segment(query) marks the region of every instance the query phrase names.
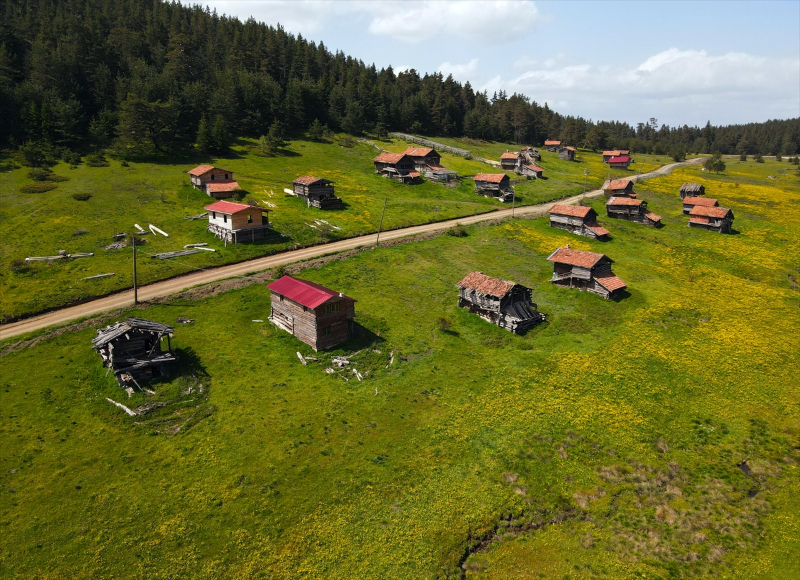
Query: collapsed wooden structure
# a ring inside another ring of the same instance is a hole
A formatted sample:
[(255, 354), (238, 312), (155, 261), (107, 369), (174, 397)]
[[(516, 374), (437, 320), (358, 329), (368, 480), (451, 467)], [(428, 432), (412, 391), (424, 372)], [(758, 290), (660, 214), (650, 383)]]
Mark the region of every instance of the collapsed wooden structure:
[(597, 214), (593, 208), (589, 207), (559, 204), (555, 204), (549, 212), (550, 227), (554, 227), (568, 231), (586, 237), (594, 239), (606, 239), (610, 233), (608, 230), (600, 226), (597, 222)]
[(545, 140), (544, 145), (545, 150), (552, 152), (558, 152), (561, 147), (561, 140)]
[(679, 194), (681, 199), (685, 199), (687, 197), (695, 197), (700, 196), (705, 194), (705, 188), (703, 185), (691, 182), (682, 183)]
[(574, 161), (576, 152), (576, 148), (568, 146), (558, 150), (558, 155), (560, 159), (570, 161)]
[(609, 179), (603, 184), (602, 189), (606, 197), (618, 196), (623, 196), (635, 198), (637, 195), (633, 190), (634, 181), (627, 179)]
[(732, 210), (722, 207), (712, 207), (695, 205), (689, 213), (689, 227), (693, 227), (723, 233), (732, 233), (732, 224), (734, 217)]
[(315, 283), (286, 275), (267, 286), (271, 291), (271, 309), (269, 319), (274, 324), (312, 347), (315, 351), (330, 348), (352, 337), (355, 314), (355, 299)]
[(469, 274), (457, 284), (459, 291), (458, 306), (467, 309), (471, 312), (500, 327), (519, 334), (524, 332), (544, 320), (545, 316), (537, 310), (537, 305), (533, 303), (531, 298), (532, 290), (522, 285), (512, 282), (490, 277), (476, 271)]
[(627, 197), (615, 197), (610, 198), (606, 203), (607, 216), (616, 219), (623, 219), (643, 224), (652, 227), (657, 227), (661, 225), (661, 216), (647, 210), (647, 202), (643, 200)]
[(219, 201), (204, 208), (208, 213), (208, 222), (207, 230), (226, 243), (230, 242), (234, 244), (243, 242), (259, 240), (267, 236), (270, 228), (268, 213), (272, 210), (246, 204), (224, 201)]
[(514, 195), (510, 188), (510, 180), (508, 176), (504, 174), (486, 174), (482, 173), (474, 176), (475, 192), (484, 196), (496, 198), (503, 202), (512, 201)]
[(321, 209), (339, 209), (343, 207), (342, 199), (335, 196), (334, 187), (334, 182), (327, 179), (310, 176), (303, 176), (294, 180), (292, 183), (294, 193), (297, 197), (306, 201), (308, 207), (315, 207)]
[(574, 250), (567, 245), (554, 251), (548, 258), (554, 265), (554, 271), (551, 282), (557, 285), (592, 292), (608, 299), (616, 296), (626, 288), (625, 282), (615, 275), (611, 269), (612, 260), (603, 254), (592, 252)]
[[(97, 335), (92, 341), (92, 348), (100, 354), (104, 364), (114, 375), (118, 383), (122, 386), (132, 383), (141, 389), (140, 383), (160, 376), (168, 376), (171, 363), (177, 360), (171, 348), (170, 339), (173, 335), (174, 327), (143, 319), (131, 317), (97, 331)], [(167, 350), (162, 349), (163, 338), (167, 338)]]
[(683, 212), (685, 215), (689, 215), (691, 211), (695, 206), (712, 207), (716, 207), (719, 205), (717, 200), (713, 198), (691, 197), (685, 197), (682, 202), (683, 206)]
[(210, 165), (200, 165), (187, 172), (190, 176), (190, 181), (193, 187), (202, 191), (211, 197), (218, 198), (222, 198), (231, 197), (237, 191), (241, 189), (239, 185), (233, 178), (233, 174), (231, 171)]
[(385, 177), (394, 179), (403, 183), (414, 183), (419, 181), (420, 173), (416, 171), (414, 161), (408, 156), (402, 153), (393, 153), (383, 152), (372, 160), (375, 166), (375, 172)]

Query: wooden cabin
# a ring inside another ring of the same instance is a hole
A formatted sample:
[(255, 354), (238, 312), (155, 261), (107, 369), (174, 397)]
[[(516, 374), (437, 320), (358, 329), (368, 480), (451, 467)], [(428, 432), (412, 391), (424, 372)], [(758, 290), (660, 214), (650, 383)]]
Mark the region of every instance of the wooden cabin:
[(611, 269), (612, 260), (603, 254), (593, 252), (574, 250), (567, 245), (553, 252), (548, 258), (554, 265), (554, 271), (551, 282), (557, 285), (592, 292), (608, 299), (616, 296), (626, 288), (625, 282), (615, 275)]
[(627, 155), (622, 155), (618, 156), (612, 157), (608, 160), (609, 167), (617, 169), (622, 169), (627, 170), (632, 161), (632, 159)]
[(458, 306), (467, 309), (501, 328), (520, 334), (544, 320), (544, 315), (537, 311), (537, 305), (533, 303), (531, 298), (532, 290), (519, 284), (512, 282), (490, 277), (477, 271), (469, 274), (457, 284), (459, 291)]
[(501, 154), (500, 161), (501, 168), (507, 170), (516, 170), (521, 166), (522, 162), (522, 155), (518, 152), (511, 152), (507, 150), (507, 151)]
[(661, 216), (653, 213), (647, 210), (647, 202), (643, 200), (626, 197), (611, 197), (606, 203), (607, 216), (611, 218), (632, 221), (653, 227), (657, 227), (661, 225)]
[(408, 156), (412, 161), (414, 168), (417, 172), (424, 173), (428, 165), (429, 166), (441, 166), (441, 156), (434, 148), (423, 148), (409, 147), (401, 154)]
[[(379, 155), (372, 160), (375, 166), (375, 172), (388, 178), (392, 178), (405, 183), (412, 182), (420, 177), (419, 172), (416, 172), (413, 160), (405, 154), (399, 153), (398, 154), (385, 152)], [(415, 174), (410, 176), (411, 172)]]
[(276, 325), (312, 347), (315, 351), (330, 348), (352, 337), (355, 314), (355, 299), (315, 283), (286, 275), (266, 286), (271, 290), (271, 309), (269, 320)]
[(545, 150), (552, 152), (558, 152), (561, 147), (561, 140), (546, 140), (544, 143)]
[(520, 174), (523, 175), (527, 178), (539, 179), (543, 178), (544, 168), (534, 164), (524, 164), (516, 171)]
[(334, 187), (334, 182), (326, 179), (310, 176), (304, 176), (296, 179), (292, 182), (294, 194), (307, 202), (308, 207), (316, 207), (322, 209), (338, 209), (343, 207), (342, 199), (335, 196)]
[(224, 201), (219, 201), (204, 208), (208, 213), (208, 222), (207, 230), (226, 243), (230, 242), (234, 244), (261, 239), (267, 236), (270, 225), (268, 215), (271, 210), (246, 204)]
[(716, 207), (719, 205), (717, 200), (712, 198), (690, 197), (684, 197), (683, 200), (683, 212), (685, 215), (689, 215), (691, 211), (695, 206), (710, 207)]
[(192, 186), (204, 192), (211, 197), (220, 198), (231, 197), (236, 191), (241, 189), (239, 185), (233, 178), (233, 174), (231, 171), (210, 165), (200, 165), (187, 172), (190, 176)]
[(629, 150), (609, 150), (607, 151), (603, 151), (602, 156), (604, 163), (608, 163), (610, 158), (621, 156), (629, 156)]
[(550, 227), (554, 227), (568, 231), (586, 237), (594, 239), (606, 239), (610, 232), (597, 223), (597, 213), (590, 207), (579, 206), (560, 204), (556, 204), (549, 210), (550, 220)]
[(699, 228), (714, 231), (721, 233), (732, 233), (732, 224), (734, 217), (732, 210), (722, 207), (712, 207), (695, 205), (689, 213), (689, 227)]
[(633, 190), (634, 181), (626, 179), (617, 179), (615, 180), (607, 180), (602, 187), (604, 194), (607, 197), (615, 196), (620, 197), (622, 196), (636, 198), (637, 194)]
[(573, 147), (565, 147), (558, 150), (558, 155), (560, 159), (570, 161), (574, 161), (576, 152), (576, 149)]
[[(178, 359), (172, 351), (170, 339), (173, 335), (173, 327), (143, 319), (131, 317), (97, 331), (97, 335), (92, 341), (92, 348), (100, 354), (104, 366), (108, 367), (120, 385), (131, 387), (130, 383), (141, 389), (140, 383), (161, 376), (168, 376), (171, 364)], [(166, 350), (164, 343), (166, 337)]]
[(704, 195), (705, 191), (705, 187), (700, 184), (689, 182), (682, 184), (679, 195), (681, 199), (688, 197), (696, 197)]
[(504, 174), (485, 174), (481, 173), (474, 176), (475, 192), (488, 197), (493, 197), (503, 202), (512, 201), (513, 197), (513, 193), (510, 188), (510, 181), (508, 176)]

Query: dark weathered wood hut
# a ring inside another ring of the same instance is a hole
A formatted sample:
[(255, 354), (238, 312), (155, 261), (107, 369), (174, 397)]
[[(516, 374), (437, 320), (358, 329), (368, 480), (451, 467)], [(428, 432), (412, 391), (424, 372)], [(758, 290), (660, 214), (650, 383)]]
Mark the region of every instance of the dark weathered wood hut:
[[(112, 371), (118, 383), (122, 386), (132, 383), (139, 389), (142, 382), (161, 376), (168, 376), (171, 363), (177, 360), (171, 348), (170, 339), (173, 335), (174, 327), (143, 319), (131, 317), (97, 331), (97, 335), (92, 341), (92, 348), (100, 354), (104, 365)], [(165, 350), (162, 343), (165, 337), (167, 342)]]
[(683, 200), (683, 212), (685, 215), (689, 215), (691, 211), (695, 206), (710, 207), (716, 207), (719, 205), (717, 200), (712, 198), (692, 197), (684, 197)]
[(606, 203), (607, 216), (616, 219), (623, 219), (639, 223), (653, 227), (657, 227), (661, 225), (661, 216), (653, 213), (647, 210), (647, 202), (643, 200), (626, 197), (611, 197)]
[(594, 239), (606, 239), (610, 232), (597, 223), (597, 213), (590, 207), (579, 206), (560, 204), (555, 204), (549, 211), (550, 226), (565, 230), (586, 237)]
[(610, 168), (621, 169), (627, 170), (632, 160), (628, 155), (621, 155), (619, 156), (611, 157), (607, 162)]
[[(372, 159), (375, 166), (375, 172), (388, 178), (392, 178), (402, 182), (409, 181), (405, 178), (410, 173), (414, 172), (414, 163), (412, 159), (406, 155), (401, 153), (396, 154), (384, 152)], [(415, 171), (417, 179), (419, 177), (419, 173)]]
[(679, 195), (681, 199), (688, 197), (694, 197), (701, 196), (705, 194), (705, 187), (700, 184), (689, 182), (682, 184)]
[(618, 197), (623, 196), (636, 198), (637, 194), (633, 190), (634, 181), (626, 179), (617, 179), (613, 180), (607, 180), (602, 187), (605, 197), (617, 196)]
[(732, 210), (722, 207), (694, 206), (689, 214), (689, 227), (699, 228), (714, 231), (721, 233), (732, 233), (732, 224), (734, 217)]
[(545, 319), (544, 315), (537, 311), (537, 306), (531, 300), (531, 289), (512, 282), (490, 277), (476, 271), (469, 274), (457, 284), (459, 291), (458, 306), (477, 314), (491, 323), (515, 333), (522, 333)]
[(558, 154), (560, 159), (570, 161), (574, 161), (576, 152), (576, 148), (567, 146), (558, 150)]
[(226, 201), (219, 201), (204, 208), (208, 213), (208, 222), (207, 230), (223, 241), (235, 244), (248, 241), (254, 241), (266, 237), (270, 227), (268, 214), (271, 210), (246, 204)]
[(521, 166), (522, 162), (522, 155), (518, 152), (513, 152), (507, 151), (501, 154), (500, 161), (501, 168), (507, 170), (513, 170), (517, 169)]
[(544, 145), (545, 150), (552, 152), (558, 152), (561, 147), (561, 140), (545, 140)]
[(334, 187), (334, 182), (326, 179), (310, 176), (305, 176), (297, 178), (293, 182), (293, 191), (296, 196), (306, 201), (309, 207), (313, 206), (322, 209), (337, 209), (343, 206), (342, 200), (335, 196)]
[(574, 250), (568, 245), (555, 251), (547, 259), (554, 263), (554, 272), (551, 281), (557, 285), (592, 292), (607, 299), (613, 297), (623, 291), (626, 287), (626, 283), (614, 274), (611, 269), (612, 260), (603, 254), (592, 252)]
[(271, 291), (271, 312), (268, 319), (276, 325), (317, 350), (330, 348), (352, 337), (355, 314), (355, 299), (315, 283), (288, 276), (284, 276), (267, 286)]
[(228, 170), (223, 169), (210, 165), (200, 165), (187, 172), (190, 176), (192, 186), (204, 192), (211, 197), (220, 198), (231, 197), (235, 191), (241, 189), (239, 185), (233, 178), (233, 173)]
[(538, 179), (543, 178), (544, 168), (534, 164), (524, 164), (518, 169), (518, 173), (528, 178)]
[(484, 196), (496, 198), (504, 202), (513, 200), (513, 193), (510, 189), (510, 181), (508, 176), (504, 174), (482, 174), (474, 175), (475, 192)]
[(414, 169), (418, 172), (424, 173), (427, 166), (441, 166), (441, 156), (434, 148), (416, 147), (409, 147), (402, 153), (411, 159), (414, 165)]

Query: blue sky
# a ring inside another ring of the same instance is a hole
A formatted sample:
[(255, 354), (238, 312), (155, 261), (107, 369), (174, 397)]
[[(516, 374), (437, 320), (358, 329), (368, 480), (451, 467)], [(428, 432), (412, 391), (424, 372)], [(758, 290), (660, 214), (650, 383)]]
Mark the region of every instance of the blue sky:
[(728, 124), (800, 116), (800, 2), (793, 0), (770, 2), (535, 2), (527, 0), (455, 1), (417, 0), (349, 1), (307, 1), (237, 0), (204, 2), (219, 13), (281, 25), (289, 31), (380, 67), (414, 68), (421, 73), (440, 71), (481, 90), (519, 92), (564, 114), (635, 123), (654, 117), (663, 125)]

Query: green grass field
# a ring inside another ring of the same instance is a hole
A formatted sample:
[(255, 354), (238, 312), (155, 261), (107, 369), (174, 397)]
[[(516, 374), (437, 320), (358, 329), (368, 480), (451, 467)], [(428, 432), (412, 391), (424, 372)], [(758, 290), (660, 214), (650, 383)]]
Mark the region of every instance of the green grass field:
[[(408, 186), (376, 176), (371, 161), (378, 151), (363, 142), (351, 147), (295, 140), (283, 156), (261, 158), (248, 151), (253, 142), (244, 140), (224, 159), (194, 158), (155, 163), (131, 163), (127, 168), (112, 159), (110, 167), (89, 167), (83, 164), (71, 171), (64, 163), (53, 168), (55, 173), (70, 180), (57, 183), (57, 189), (42, 193), (20, 193), (21, 187), (34, 182), (28, 178), (29, 168), (6, 169), (0, 192), (0, 320), (9, 320), (132, 287), (132, 257), (130, 248), (105, 250), (114, 241), (113, 234), (133, 231), (136, 222), (146, 229), (150, 222), (170, 234), (169, 238), (149, 235), (143, 247), (137, 274), (141, 285), (204, 268), (213, 267), (299, 247), (377, 231), (383, 205), (386, 198), (385, 230), (476, 214), (501, 207), (500, 202), (475, 195), (472, 181), (464, 178), (456, 188), (430, 183)], [(206, 220), (186, 221), (184, 216), (200, 214), (211, 199), (188, 185), (187, 169), (209, 161), (231, 170), (251, 199), (265, 208), (274, 203), (271, 219), (278, 234), (261, 242), (226, 247), (205, 230)], [(599, 155), (581, 150), (581, 162), (572, 163), (559, 160), (555, 154), (544, 152), (543, 162), (548, 180), (516, 180), (517, 203), (523, 205), (541, 203), (582, 192), (583, 170), (589, 168), (588, 187), (599, 187), (608, 172)], [(301, 201), (282, 192), (296, 177), (309, 174), (333, 179), (347, 206), (344, 210), (324, 212), (306, 207)], [(151, 254), (181, 249), (185, 243), (207, 242), (217, 253), (205, 252), (170, 261), (147, 258)], [(465, 176), (492, 169), (483, 163), (445, 154), (442, 163)], [(25, 263), (25, 256), (53, 256), (63, 249), (70, 253), (93, 252), (95, 257), (62, 261)], [(380, 143), (386, 150), (401, 151), (409, 144), (399, 141)], [(90, 200), (78, 201), (72, 195), (91, 194)], [(111, 277), (85, 280), (92, 275), (114, 273)], [(492, 149), (505, 150), (513, 145), (494, 144)]]
[[(691, 167), (637, 186), (653, 211), (664, 216), (662, 230), (600, 217), (613, 236), (606, 244), (549, 228), (545, 218), (468, 227), (468, 238), (446, 236), (364, 252), (298, 274), (356, 297), (358, 320), (369, 333), (303, 367), (294, 353), (312, 354), (306, 346), (266, 323), (270, 295), (262, 284), (193, 299), (180, 298), (127, 313), (172, 324), (179, 315), (195, 319), (194, 325), (177, 327), (174, 342), (183, 361), (174, 380), (153, 385), (158, 395), (127, 397), (104, 372), (99, 358), (89, 347), (93, 325), (12, 347), (0, 343), (0, 478), (0, 576), (23, 578), (476, 578), (788, 578), (800, 575), (799, 507), (800, 386), (797, 381), (800, 290), (797, 285), (800, 183), (785, 163), (731, 163), (719, 177)], [(547, 322), (523, 336), (514, 336), (456, 307), (456, 283), (472, 269), (529, 285)], [(565, 244), (608, 254), (630, 294), (619, 302), (552, 286), (547, 254)], [(734, 209), (737, 234), (726, 236), (687, 228), (676, 191), (682, 181), (703, 181), (709, 196)], [(359, 352), (352, 359), (365, 377), (325, 374), (328, 355)], [(133, 407), (159, 401), (168, 405), (132, 419), (106, 401), (106, 396)], [(591, 203), (603, 215), (601, 199)]]

